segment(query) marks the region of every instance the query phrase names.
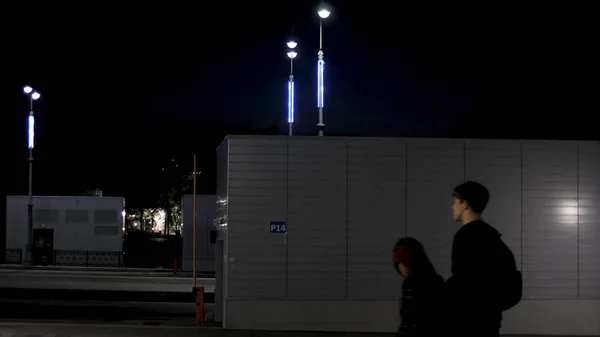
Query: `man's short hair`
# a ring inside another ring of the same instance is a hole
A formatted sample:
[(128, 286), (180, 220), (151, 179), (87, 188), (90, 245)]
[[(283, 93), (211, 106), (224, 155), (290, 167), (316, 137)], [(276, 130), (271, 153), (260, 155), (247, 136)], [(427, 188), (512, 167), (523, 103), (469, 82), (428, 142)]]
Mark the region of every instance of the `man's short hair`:
[(489, 201), (489, 192), (487, 188), (481, 184), (473, 181), (468, 181), (464, 183), (455, 187), (453, 193), (453, 197), (455, 197), (462, 201), (468, 202), (467, 203), (472, 210), (472, 211), (476, 213), (482, 213), (486, 207)]

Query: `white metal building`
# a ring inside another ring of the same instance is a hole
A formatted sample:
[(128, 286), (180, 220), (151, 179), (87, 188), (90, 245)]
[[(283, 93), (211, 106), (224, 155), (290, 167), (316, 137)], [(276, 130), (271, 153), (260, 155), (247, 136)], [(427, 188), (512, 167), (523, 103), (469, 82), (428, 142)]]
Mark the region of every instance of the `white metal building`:
[[(66, 196), (34, 196), (33, 201), (34, 206), (33, 221), (33, 228), (50, 228), (54, 230), (54, 250), (63, 250), (94, 251), (118, 252), (122, 251), (123, 233), (123, 218), (122, 213), (126, 199), (120, 197)], [(21, 249), (25, 251), (27, 243), (28, 196), (7, 196), (6, 219), (6, 249)]]
[(490, 190), (491, 200), (484, 214), (485, 219), (499, 229), (515, 254), (524, 276), (524, 301), (504, 315), (503, 333), (536, 334), (600, 334), (600, 142), (493, 140), (229, 136), (218, 149), (217, 220), (220, 230), (217, 252), (223, 251), (222, 265), (217, 266), (217, 284), (223, 280), (223, 290), (217, 289), (217, 310), (223, 310), (224, 327), (239, 329), (369, 331), (394, 332), (399, 322), (398, 303), (401, 281), (391, 264), (391, 247), (399, 236), (413, 236), (422, 241), (439, 272), (449, 277), (451, 241), (459, 226), (451, 220), (452, 188), (468, 179), (484, 183)]
[[(196, 195), (196, 212), (197, 216), (196, 223), (196, 238), (197, 242), (196, 261), (197, 272), (215, 272), (215, 244), (210, 244), (210, 231), (215, 229), (213, 224), (216, 214), (216, 195)], [(193, 271), (193, 195), (184, 195), (182, 199), (182, 216), (183, 220), (182, 235), (183, 244), (182, 257), (182, 271)]]

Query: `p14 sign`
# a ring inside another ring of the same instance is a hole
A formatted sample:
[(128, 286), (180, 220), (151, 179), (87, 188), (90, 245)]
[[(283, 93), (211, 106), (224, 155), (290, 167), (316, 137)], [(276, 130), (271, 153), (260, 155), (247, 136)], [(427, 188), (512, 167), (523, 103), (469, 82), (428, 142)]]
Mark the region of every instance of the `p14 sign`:
[(270, 233), (287, 233), (287, 224), (286, 222), (276, 221), (272, 221), (274, 222), (270, 222)]

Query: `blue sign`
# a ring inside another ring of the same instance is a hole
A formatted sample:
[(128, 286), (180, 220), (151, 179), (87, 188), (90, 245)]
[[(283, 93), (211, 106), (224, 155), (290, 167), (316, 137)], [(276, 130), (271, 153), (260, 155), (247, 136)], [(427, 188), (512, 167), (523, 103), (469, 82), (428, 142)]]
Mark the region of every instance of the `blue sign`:
[(274, 221), (270, 222), (270, 233), (287, 233), (287, 223), (282, 221)]

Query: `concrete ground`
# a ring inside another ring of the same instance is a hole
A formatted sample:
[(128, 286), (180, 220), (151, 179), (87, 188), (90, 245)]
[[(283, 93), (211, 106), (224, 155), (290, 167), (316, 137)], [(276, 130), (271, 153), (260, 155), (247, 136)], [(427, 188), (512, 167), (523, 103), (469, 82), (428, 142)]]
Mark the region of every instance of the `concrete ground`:
[(203, 327), (199, 327), (192, 325), (170, 326), (119, 325), (80, 324), (58, 323), (0, 323), (0, 336), (5, 337), (99, 337), (111, 337), (115, 336), (130, 337), (146, 337), (163, 336), (194, 337), (203, 336), (210, 337), (214, 336), (225, 337), (281, 337), (309, 337), (332, 336), (374, 336), (394, 336), (394, 334), (364, 333), (309, 332), (254, 331), (240, 330), (226, 330), (218, 328)]
[[(141, 276), (145, 275), (152, 276), (172, 276), (174, 271), (163, 268), (134, 268), (98, 267), (89, 267), (67, 266), (33, 266), (25, 267), (22, 265), (5, 265), (0, 265), (0, 273), (5, 270), (10, 271), (26, 270), (27, 271), (63, 271), (89, 273), (111, 273), (123, 276), (129, 275), (132, 276)], [(203, 272), (199, 271), (196, 277), (207, 278), (214, 278), (214, 272)], [(187, 277), (192, 277), (192, 271), (178, 271), (176, 276)]]
[[(191, 292), (193, 282), (191, 277), (164, 275), (158, 276), (154, 275), (126, 274), (112, 272), (68, 271), (22, 270), (5, 270), (0, 270), (0, 288), (21, 288), (44, 289), (64, 289), (141, 291), (178, 292)], [(204, 287), (206, 292), (214, 292), (215, 278), (197, 278), (197, 284)]]
[[(192, 289), (192, 278), (165, 274), (160, 276), (136, 274), (126, 274), (114, 272), (96, 271), (17, 270), (1, 269), (0, 274), (0, 299), (79, 300), (95, 301), (172, 302), (193, 302)], [(206, 303), (214, 302), (214, 293), (215, 283), (214, 278), (197, 278), (197, 286), (204, 287)]]
[[(195, 301), (192, 291), (192, 278), (165, 276), (125, 276), (109, 272), (48, 271), (30, 270), (0, 270), (0, 320), (25, 322), (32, 320), (82, 322), (107, 322), (114, 323), (133, 322), (160, 323), (177, 321), (184, 322), (193, 322), (195, 313)], [(205, 312), (212, 316), (214, 299), (214, 279), (198, 278), (197, 285), (205, 287)]]
[[(0, 321), (64, 321), (84, 323), (97, 322), (118, 323), (135, 321), (140, 322), (156, 322), (178, 320), (182, 322), (193, 322), (195, 315), (195, 303), (142, 302), (78, 301), (54, 300), (26, 300), (18, 299), (12, 300), (0, 299)], [(214, 304), (205, 304), (205, 312), (210, 313), (214, 311)]]

